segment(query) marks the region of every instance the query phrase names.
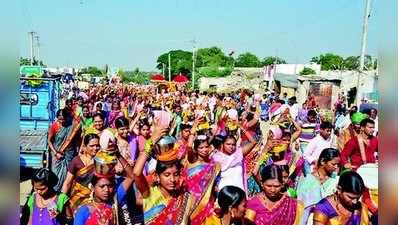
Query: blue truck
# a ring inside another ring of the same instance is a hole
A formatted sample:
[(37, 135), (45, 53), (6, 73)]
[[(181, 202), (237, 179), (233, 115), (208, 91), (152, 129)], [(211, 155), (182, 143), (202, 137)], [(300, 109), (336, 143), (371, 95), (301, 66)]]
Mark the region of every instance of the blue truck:
[(56, 112), (60, 106), (60, 78), (27, 78), (21, 77), (20, 81), (20, 160), (21, 176), (24, 171), (45, 167), (50, 168), (51, 164), (51, 158), (48, 150), (47, 137), (48, 128), (55, 119), (56, 117)]

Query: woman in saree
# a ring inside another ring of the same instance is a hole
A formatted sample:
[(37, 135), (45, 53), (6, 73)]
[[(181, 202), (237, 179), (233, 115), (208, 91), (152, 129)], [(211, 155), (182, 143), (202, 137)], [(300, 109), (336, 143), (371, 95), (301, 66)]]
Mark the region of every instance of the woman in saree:
[(334, 194), (323, 199), (318, 203), (316, 205), (314, 209), (313, 225), (369, 225), (369, 211), (365, 204), (361, 204), (360, 199), (365, 187), (364, 182), (359, 174), (353, 171), (346, 171), (341, 174), (338, 183), (337, 190)]
[[(194, 209), (193, 207), (196, 200), (193, 194), (186, 190), (186, 186), (182, 184), (181, 174), (182, 166), (178, 158), (178, 149), (170, 146), (175, 144), (175, 139), (169, 136), (161, 137), (167, 133), (167, 128), (160, 128), (155, 120), (155, 125), (153, 135), (145, 144), (145, 151), (141, 152), (137, 160), (134, 168), (134, 172), (137, 188), (141, 194), (143, 199), (144, 224), (171, 224), (176, 225), (185, 224), (189, 224), (189, 217)], [(155, 172), (155, 182), (150, 186), (143, 172), (145, 164), (149, 157), (155, 157), (157, 161)]]
[(94, 133), (97, 134), (100, 138), (100, 142), (99, 142), (101, 149), (102, 150), (106, 150), (108, 147), (110, 143), (114, 143), (116, 142), (115, 135), (116, 131), (115, 130), (111, 128), (107, 128), (105, 125), (105, 117), (102, 113), (98, 113), (93, 116), (94, 120), (94, 124), (93, 129), (90, 129), (86, 132), (90, 133)]
[(111, 128), (115, 128), (115, 123), (114, 125), (115, 120), (119, 117), (123, 117), (124, 115), (124, 114), (121, 110), (121, 106), (119, 101), (118, 100), (114, 100), (112, 104), (112, 108), (108, 116), (108, 123)]
[[(265, 165), (276, 164), (281, 166), (285, 165), (289, 167), (289, 176), (293, 177), (297, 175), (300, 168), (300, 154), (294, 150), (295, 146), (294, 145), (301, 131), (301, 129), (297, 123), (293, 121), (288, 111), (285, 111), (280, 118), (271, 124), (267, 138), (262, 148), (258, 151), (253, 152), (245, 159), (246, 165), (246, 172), (248, 175), (248, 195), (249, 197), (261, 191), (258, 181), (260, 180), (258, 176), (260, 167)], [(285, 127), (294, 126), (294, 130), (293, 132)]]
[[(137, 138), (138, 146), (138, 150), (137, 154), (139, 154), (142, 152), (144, 152), (145, 144), (151, 137), (151, 126), (147, 118), (143, 118), (145, 119), (141, 119), (138, 123), (138, 128), (139, 134)], [(148, 162), (145, 165), (144, 170), (144, 174), (146, 175), (153, 174), (154, 169), (155, 159), (154, 159), (150, 157)]]
[(69, 165), (76, 153), (77, 142), (75, 139), (76, 135), (80, 129), (80, 124), (67, 122), (68, 114), (67, 110), (63, 109), (57, 111), (56, 115), (57, 119), (50, 127), (48, 133), (48, 144), (51, 151), (53, 160), (52, 167), (52, 171), (57, 175), (58, 179), (58, 184), (53, 188), (57, 191), (60, 191), (62, 187), (64, 181), (66, 177), (67, 169)]
[(256, 212), (255, 224), (267, 224), (290, 225), (300, 224), (300, 220), (303, 210), (303, 206), (302, 202), (283, 194), (282, 190), (283, 186), (283, 178), (282, 171), (278, 165), (269, 165), (262, 168), (260, 172), (261, 178), (261, 187), (262, 191), (248, 200), (246, 207)]
[(133, 166), (135, 160), (137, 156), (138, 146), (137, 138), (136, 135), (130, 133), (130, 128), (129, 121), (124, 117), (120, 117), (115, 120), (115, 127), (117, 131), (116, 135), (117, 145), (119, 151), (123, 157), (127, 160), (129, 164)]
[[(242, 125), (241, 127), (245, 129), (247, 133), (257, 140), (259, 139), (261, 134), (260, 127), (259, 119), (260, 119), (259, 113), (255, 105), (251, 105), (248, 111), (243, 112), (242, 118)], [(247, 136), (242, 133), (241, 135), (241, 139), (242, 145), (249, 143)]]
[(92, 126), (87, 127), (84, 131), (84, 135), (91, 133), (96, 133), (99, 137), (103, 131), (106, 130), (105, 121), (105, 117), (103, 113), (96, 112), (93, 116), (93, 122)]
[(82, 134), (85, 135), (87, 130), (91, 127), (93, 126), (94, 122), (92, 115), (91, 117), (90, 107), (88, 105), (84, 105), (82, 109), (82, 114), (80, 118), (80, 119), (82, 126)]
[(126, 204), (126, 199), (127, 191), (133, 183), (134, 179), (133, 172), (133, 168), (128, 163), (120, 154), (118, 151), (115, 151), (115, 155), (119, 163), (123, 166), (126, 176), (122, 182), (117, 183), (113, 170), (106, 173), (97, 170), (108, 166), (96, 166), (96, 170), (91, 180), (92, 190), (92, 197), (84, 204), (77, 209), (74, 218), (74, 225), (114, 225), (123, 223), (124, 224), (132, 224), (125, 217), (121, 216), (121, 205)]
[(100, 148), (99, 143), (99, 139), (98, 135), (94, 134), (89, 134), (84, 137), (83, 142), (83, 153), (75, 157), (74, 158), (68, 168), (67, 175), (62, 187), (62, 193), (69, 194), (70, 198), (66, 212), (68, 217), (72, 217), (76, 209), (90, 197), (91, 190), (89, 186), (91, 179), (94, 173), (94, 163), (93, 159)]
[(297, 198), (297, 194), (296, 189), (293, 187), (292, 183), (295, 183), (293, 182), (291, 177), (289, 177), (290, 172), (289, 171), (289, 166), (287, 165), (279, 165), (279, 166), (282, 171), (282, 175), (284, 183), (284, 187), (282, 188), (282, 192), (290, 197), (295, 198)]
[(303, 216), (301, 220), (303, 222), (300, 224), (307, 224), (310, 215), (313, 210), (314, 206), (322, 199), (334, 193), (337, 187), (337, 180), (336, 176), (340, 161), (340, 153), (337, 149), (329, 148), (325, 148), (321, 153), (317, 162), (316, 169), (311, 173), (306, 176), (301, 178), (298, 182), (297, 193), (297, 198), (304, 202), (304, 212)]
[(151, 136), (151, 131), (150, 129), (151, 127), (147, 119), (142, 119), (144, 120), (139, 121), (138, 126), (139, 130), (138, 143), (138, 147), (140, 152), (144, 151), (144, 147), (146, 142)]
[[(204, 135), (195, 136), (194, 134), (191, 134), (188, 144), (188, 164), (186, 169), (187, 171), (187, 187), (189, 192), (193, 193), (196, 199), (198, 200), (195, 205), (196, 206), (195, 210), (190, 217), (190, 221), (192, 225), (198, 225), (203, 224), (204, 220), (213, 212), (216, 196), (213, 194), (216, 193), (216, 179), (220, 177), (221, 168), (220, 164), (216, 163), (210, 158), (211, 152), (211, 148), (208, 137)], [(193, 129), (195, 129), (194, 125)]]
[[(205, 219), (204, 225), (237, 225), (254, 224), (250, 220), (245, 218), (246, 212), (247, 214), (246, 207), (247, 202), (245, 192), (241, 189), (237, 187), (233, 186), (224, 186), (218, 194), (218, 205), (221, 207)], [(252, 215), (255, 216), (255, 213)]]

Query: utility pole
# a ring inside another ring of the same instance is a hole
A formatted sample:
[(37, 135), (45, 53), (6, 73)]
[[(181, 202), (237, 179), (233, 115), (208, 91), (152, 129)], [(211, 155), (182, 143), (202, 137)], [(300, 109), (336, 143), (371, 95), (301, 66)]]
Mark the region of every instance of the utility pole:
[(32, 31), (27, 33), (30, 35), (30, 63), (31, 67), (33, 65), (34, 55), (33, 39), (34, 35), (37, 32)]
[(194, 89), (195, 85), (195, 57), (196, 45), (196, 41), (194, 38), (193, 43), (193, 48), (192, 63), (192, 89)]
[(168, 56), (168, 80), (171, 81), (171, 56), (169, 51)]
[(37, 34), (35, 37), (37, 44), (36, 42), (37, 48), (37, 53), (36, 51), (37, 55), (37, 60), (39, 64), (40, 58), (40, 53), (39, 55), (40, 51), (40, 46), (39, 37)]
[(278, 57), (278, 49), (276, 49), (275, 55), (275, 59), (274, 59), (272, 64), (270, 65), (269, 66), (269, 73), (270, 77), (269, 78), (269, 83), (268, 88), (271, 92), (272, 90), (274, 78), (274, 73), (276, 73), (276, 64)]
[(356, 100), (356, 104), (359, 109), (360, 99), (360, 94), (359, 90), (360, 86), (360, 82), (361, 74), (363, 73), (365, 64), (365, 56), (367, 45), (368, 22), (370, 15), (371, 0), (366, 0), (365, 6), (365, 10), (363, 23), (363, 27), (362, 40), (361, 47), (360, 64), (359, 71), (357, 77), (357, 85), (356, 90), (357, 88)]

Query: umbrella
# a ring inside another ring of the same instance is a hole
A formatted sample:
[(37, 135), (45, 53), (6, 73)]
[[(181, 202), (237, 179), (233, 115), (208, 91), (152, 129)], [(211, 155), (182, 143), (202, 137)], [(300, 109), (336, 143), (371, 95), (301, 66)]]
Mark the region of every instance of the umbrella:
[(151, 78), (151, 80), (160, 81), (164, 81), (165, 79), (165, 77), (161, 74), (154, 74)]
[(185, 83), (189, 81), (187, 77), (181, 74), (177, 75), (173, 78), (174, 83), (175, 82), (182, 83)]

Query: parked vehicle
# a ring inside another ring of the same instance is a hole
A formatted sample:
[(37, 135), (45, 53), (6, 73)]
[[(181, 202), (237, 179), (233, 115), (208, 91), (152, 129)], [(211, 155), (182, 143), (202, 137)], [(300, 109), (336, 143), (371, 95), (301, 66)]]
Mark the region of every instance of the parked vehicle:
[(28, 169), (36, 169), (44, 167), (50, 168), (51, 162), (51, 158), (48, 150), (47, 137), (47, 132), (49, 127), (56, 117), (56, 112), (59, 108), (60, 104), (60, 78), (21, 78), (20, 91), (20, 164), (21, 170)]

